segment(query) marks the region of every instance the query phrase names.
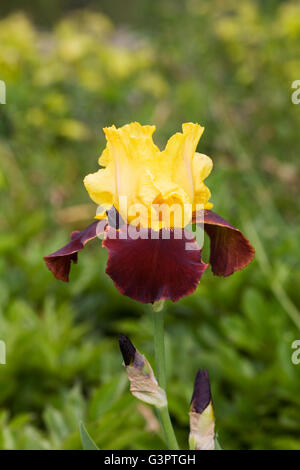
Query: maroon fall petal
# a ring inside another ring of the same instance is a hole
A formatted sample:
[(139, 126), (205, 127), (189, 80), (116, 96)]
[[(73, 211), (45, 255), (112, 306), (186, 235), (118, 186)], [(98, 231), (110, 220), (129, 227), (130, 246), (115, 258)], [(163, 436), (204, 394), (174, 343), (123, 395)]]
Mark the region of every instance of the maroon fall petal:
[(107, 222), (102, 220), (100, 221), (96, 221), (87, 227), (82, 231), (76, 231), (71, 234), (71, 242), (70, 242), (62, 248), (55, 252), (45, 257), (44, 258), (46, 264), (49, 269), (57, 279), (67, 282), (69, 281), (69, 274), (71, 266), (71, 261), (77, 264), (78, 252), (84, 249), (86, 243), (95, 238), (100, 234), (104, 233)]
[(140, 229), (140, 237), (136, 239), (132, 238), (128, 232), (128, 226), (125, 225), (118, 231), (108, 226), (102, 245), (108, 250), (109, 255), (107, 264), (106, 273), (110, 276), (121, 293), (143, 303), (151, 303), (163, 299), (170, 299), (176, 302), (182, 297), (191, 294), (196, 288), (204, 271), (209, 266), (201, 261), (201, 250), (193, 238), (187, 236), (187, 232), (181, 229), (164, 229), (159, 232), (155, 232), (150, 229)]
[(217, 214), (209, 210), (204, 210), (204, 214), (199, 213), (195, 215), (193, 220), (194, 222), (203, 221), (203, 214), (204, 216), (204, 229), (210, 238), (210, 261), (213, 273), (219, 276), (228, 276), (232, 274), (236, 271), (244, 268), (252, 261), (255, 251), (251, 244), (241, 231), (236, 228)]

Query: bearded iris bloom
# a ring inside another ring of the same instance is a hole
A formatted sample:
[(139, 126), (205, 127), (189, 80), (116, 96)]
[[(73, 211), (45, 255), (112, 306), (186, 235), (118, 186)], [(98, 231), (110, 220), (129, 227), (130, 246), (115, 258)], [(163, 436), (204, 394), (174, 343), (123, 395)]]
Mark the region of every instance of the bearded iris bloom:
[(210, 158), (195, 151), (204, 129), (199, 124), (187, 123), (183, 124), (181, 133), (174, 134), (169, 140), (164, 150), (160, 151), (153, 141), (152, 136), (156, 126), (143, 126), (138, 123), (131, 123), (118, 129), (114, 126), (104, 129), (107, 144), (99, 159), (100, 170), (85, 177), (84, 184), (91, 198), (98, 206), (96, 221), (80, 232), (72, 232), (70, 241), (66, 246), (44, 258), (47, 266), (58, 280), (68, 281), (71, 263), (77, 263), (78, 252), (82, 250), (87, 243), (101, 234), (103, 238), (102, 244), (108, 251), (106, 273), (110, 276), (121, 293), (143, 303), (152, 303), (165, 299), (176, 301), (194, 291), (208, 265), (202, 261), (200, 247), (187, 228), (190, 223), (202, 225), (210, 240), (210, 262), (214, 275), (227, 276), (248, 265), (254, 257), (254, 249), (244, 235), (227, 221), (211, 210), (210, 192), (204, 181), (212, 171), (212, 162)]

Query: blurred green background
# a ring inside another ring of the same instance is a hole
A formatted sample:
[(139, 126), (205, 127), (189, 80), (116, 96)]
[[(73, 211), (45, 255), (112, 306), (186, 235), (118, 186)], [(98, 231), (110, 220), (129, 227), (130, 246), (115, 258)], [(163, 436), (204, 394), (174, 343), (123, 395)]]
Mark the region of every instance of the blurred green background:
[(168, 137), (180, 129), (182, 122), (195, 121), (207, 127), (197, 149), (213, 158), (214, 170), (207, 181), (216, 211), (244, 231), (256, 249), (256, 260), (246, 269), (224, 280), (206, 272), (195, 294), (175, 304), (167, 303), (166, 337), (170, 410), (182, 448), (187, 448), (189, 402), (197, 367), (207, 367), (210, 372), (219, 440), (224, 449), (300, 449), (300, 365), (291, 364), (292, 342), (300, 338), (299, 193), (299, 147), (300, 105), (291, 104), (291, 83), (299, 78), (300, 5), (298, 1), (198, 0), (123, 1), (36, 0), (29, 3), (13, 0), (0, 6), (0, 77), (7, 85), (7, 105), (0, 105), (0, 192), (1, 196), (0, 241), (0, 339), (7, 343), (7, 365), (0, 365), (0, 449), (80, 449), (78, 422), (83, 420), (97, 444), (104, 449), (161, 449), (166, 448), (151, 409), (138, 403), (128, 392), (128, 384), (117, 344), (119, 331), (129, 335), (137, 347), (153, 362), (153, 347), (151, 311), (135, 302), (120, 295), (105, 272), (106, 253), (96, 240), (79, 256), (79, 264), (73, 267), (69, 285), (54, 279), (41, 258), (64, 244), (72, 230), (84, 228), (96, 212), (81, 182), (85, 175), (97, 169), (97, 158), (105, 145), (102, 127), (113, 124), (119, 126), (133, 120), (157, 125), (156, 142), (163, 147)]

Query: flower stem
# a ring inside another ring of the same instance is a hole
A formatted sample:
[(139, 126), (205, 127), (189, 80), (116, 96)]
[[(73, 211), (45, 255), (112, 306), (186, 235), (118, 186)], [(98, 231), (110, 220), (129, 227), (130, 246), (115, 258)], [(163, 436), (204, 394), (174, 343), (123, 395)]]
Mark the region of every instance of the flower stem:
[[(163, 311), (153, 311), (154, 335), (154, 348), (155, 352), (156, 372), (158, 380), (160, 387), (166, 390), (166, 381), (165, 358), (164, 333), (164, 318)], [(165, 438), (167, 445), (170, 450), (178, 450), (179, 448), (175, 434), (173, 428), (168, 410), (168, 406), (161, 408), (157, 408), (158, 413)]]

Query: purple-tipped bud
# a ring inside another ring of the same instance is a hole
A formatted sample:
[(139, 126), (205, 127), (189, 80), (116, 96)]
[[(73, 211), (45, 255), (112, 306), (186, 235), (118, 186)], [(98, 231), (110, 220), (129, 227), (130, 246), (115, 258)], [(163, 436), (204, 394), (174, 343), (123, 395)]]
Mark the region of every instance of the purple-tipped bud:
[(130, 390), (133, 395), (140, 400), (153, 405), (159, 408), (167, 406), (167, 404), (165, 391), (159, 386), (149, 363), (145, 357), (136, 349), (128, 337), (124, 335), (119, 335), (119, 342), (120, 348), (124, 361), (124, 363), (130, 384)]
[(194, 389), (191, 402), (191, 410), (197, 413), (201, 414), (209, 404), (211, 400), (211, 394), (209, 378), (208, 369), (203, 370), (199, 369), (196, 376), (194, 384)]
[(125, 366), (127, 366), (131, 364), (133, 364), (136, 352), (136, 349), (128, 337), (120, 333), (119, 338), (119, 344), (120, 348), (123, 358)]
[(189, 444), (191, 450), (212, 450), (216, 447), (214, 441), (215, 435), (214, 429), (215, 423), (211, 395), (209, 377), (208, 371), (199, 369), (196, 376), (191, 404), (190, 414), (190, 427)]

